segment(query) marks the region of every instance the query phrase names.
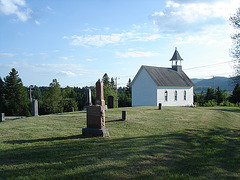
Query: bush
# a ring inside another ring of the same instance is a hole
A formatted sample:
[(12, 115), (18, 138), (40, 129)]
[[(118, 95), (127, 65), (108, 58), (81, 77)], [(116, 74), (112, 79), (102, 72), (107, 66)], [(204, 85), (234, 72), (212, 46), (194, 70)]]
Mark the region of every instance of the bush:
[(208, 102), (204, 103), (204, 107), (212, 107), (217, 106), (217, 102), (216, 104), (215, 100), (209, 100)]
[(233, 107), (235, 106), (235, 104), (228, 101), (225, 101), (221, 103), (220, 102), (220, 106), (224, 106)]

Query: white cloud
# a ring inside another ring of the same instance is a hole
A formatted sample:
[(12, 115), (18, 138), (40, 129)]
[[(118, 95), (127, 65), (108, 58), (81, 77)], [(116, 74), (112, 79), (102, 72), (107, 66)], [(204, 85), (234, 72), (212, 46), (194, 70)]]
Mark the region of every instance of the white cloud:
[(143, 52), (145, 51), (130, 51), (125, 53), (116, 52), (116, 55), (121, 58), (134, 58), (145, 57), (149, 57), (156, 56), (159, 54), (154, 52), (148, 51)]
[(40, 22), (36, 20), (35, 19), (35, 24), (38, 25), (40, 25)]
[(12, 57), (16, 55), (17, 54), (11, 53), (0, 53), (0, 57)]
[(177, 33), (194, 32), (203, 30), (206, 26), (210, 26), (222, 24), (227, 24), (227, 21), (230, 15), (234, 10), (237, 6), (235, 0), (225, 0), (208, 2), (200, 1), (181, 1), (174, 0), (170, 1), (167, 1), (164, 11), (154, 12), (149, 18), (153, 20), (153, 24), (158, 25), (161, 32), (168, 33)]
[(83, 35), (77, 36), (79, 35), (74, 35), (70, 37), (66, 36), (63, 36), (63, 39), (67, 39), (71, 40), (71, 43), (70, 44), (74, 46), (100, 46), (98, 47), (104, 46), (108, 44), (115, 44), (124, 42), (129, 41), (154, 41), (162, 38), (163, 37), (158, 34), (139, 33), (131, 32), (125, 32), (121, 33), (115, 33), (103, 35)]
[(17, 16), (19, 20), (24, 22), (31, 18), (31, 16), (32, 10), (26, 6), (26, 4), (25, 0), (0, 0), (0, 12), (6, 15), (11, 15), (13, 14)]
[(70, 71), (60, 71), (57, 75), (63, 76), (74, 77), (76, 76), (76, 74)]
[(58, 58), (60, 58), (61, 59), (66, 60), (70, 59), (68, 58), (70, 57), (62, 56)]

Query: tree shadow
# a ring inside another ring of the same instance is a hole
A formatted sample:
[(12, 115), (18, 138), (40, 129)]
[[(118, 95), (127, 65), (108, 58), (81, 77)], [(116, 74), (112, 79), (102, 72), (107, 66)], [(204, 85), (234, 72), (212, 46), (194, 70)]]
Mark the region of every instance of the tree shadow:
[(118, 119), (116, 120), (109, 120), (104, 122), (106, 123), (117, 122), (121, 122), (122, 120), (122, 122), (126, 120)]
[(220, 111), (222, 111), (225, 112), (223, 111), (227, 112), (240, 113), (240, 108), (209, 108), (209, 110)]
[[(123, 138), (114, 139), (108, 138), (95, 138), (83, 139), (81, 135), (63, 137), (39, 139), (35, 140), (7, 141), (4, 143), (32, 143), (32, 146), (26, 146), (0, 151), (0, 179), (9, 178), (22, 178), (31, 176), (33, 179), (39, 176), (51, 179), (61, 178), (66, 179), (76, 179), (80, 178), (93, 179), (141, 179), (145, 178), (154, 179), (215, 179), (235, 179), (239, 178), (240, 160), (239, 152), (240, 142), (239, 137), (240, 131), (235, 129), (220, 128), (214, 129), (201, 129), (197, 130), (187, 129), (183, 132), (179, 132), (162, 135), (153, 135), (137, 137)], [(22, 164), (21, 168), (11, 168)], [(48, 143), (35, 143), (42, 141), (50, 142)], [(10, 167), (5, 170), (1, 167)], [(57, 141), (54, 140), (61, 140), (61, 142)]]
[(65, 140), (76, 139), (83, 138), (87, 138), (86, 136), (80, 135), (74, 135), (72, 136), (61, 137), (45, 138), (36, 139), (26, 140), (20, 140), (8, 141), (4, 141), (4, 143), (15, 144), (31, 143), (40, 142), (47, 141), (45, 142), (56, 141)]

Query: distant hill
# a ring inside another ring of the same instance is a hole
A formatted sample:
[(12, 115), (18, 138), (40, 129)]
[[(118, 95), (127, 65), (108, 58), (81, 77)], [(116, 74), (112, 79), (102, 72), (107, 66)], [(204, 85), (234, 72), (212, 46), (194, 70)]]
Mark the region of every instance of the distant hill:
[(221, 77), (213, 77), (215, 78), (207, 79), (197, 79), (195, 78), (191, 79), (195, 86), (194, 88), (197, 93), (200, 93), (202, 91), (206, 92), (208, 87), (212, 87), (213, 89), (214, 85), (216, 89), (219, 86), (221, 90), (225, 90), (226, 88), (229, 92), (233, 91), (235, 85), (234, 84), (232, 79), (231, 78)]

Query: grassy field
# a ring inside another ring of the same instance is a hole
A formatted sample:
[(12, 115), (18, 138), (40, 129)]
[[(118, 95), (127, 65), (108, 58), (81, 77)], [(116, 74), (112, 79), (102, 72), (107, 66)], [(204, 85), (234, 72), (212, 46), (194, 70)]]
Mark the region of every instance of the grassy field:
[[(84, 111), (26, 118), (22, 119), (10, 120), (0, 123), (0, 179), (240, 179), (240, 109), (225, 107), (203, 108), (177, 107), (165, 107), (161, 110), (157, 110), (157, 107), (139, 107), (137, 108), (129, 108), (109, 109), (106, 113), (106, 127), (109, 128), (110, 137), (104, 138), (99, 137), (91, 138), (86, 138), (82, 137), (82, 128), (86, 127), (86, 112)], [(126, 109), (128, 117), (127, 121), (121, 121), (121, 111)]]

